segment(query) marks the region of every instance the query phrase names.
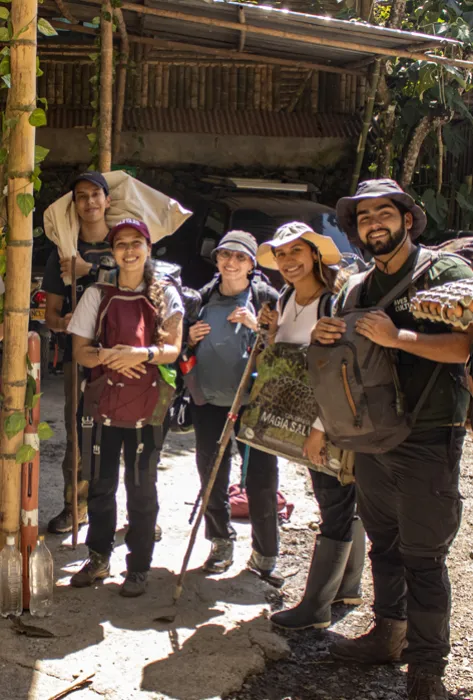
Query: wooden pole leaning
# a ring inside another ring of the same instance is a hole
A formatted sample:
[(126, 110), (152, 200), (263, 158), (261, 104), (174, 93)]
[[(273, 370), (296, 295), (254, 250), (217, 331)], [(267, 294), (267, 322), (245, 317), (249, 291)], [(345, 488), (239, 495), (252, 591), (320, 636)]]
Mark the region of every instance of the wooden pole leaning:
[[(79, 520), (78, 515), (78, 463), (79, 459), (78, 446), (77, 424), (78, 390), (78, 365), (73, 352), (72, 361), (72, 397), (71, 408), (72, 412), (71, 421), (72, 447), (72, 521), (73, 525), (72, 534), (72, 547), (76, 548), (78, 541)], [(73, 256), (71, 262), (71, 281), (72, 303), (72, 314), (76, 310), (77, 302), (76, 265), (76, 256)]]
[(14, 38), (10, 41), (11, 83), (9, 105), (13, 121), (10, 134), (8, 176), (8, 219), (9, 233), (7, 247), (7, 269), (6, 280), (2, 380), (4, 401), (2, 411), (0, 457), (0, 548), (6, 535), (18, 536), (20, 517), (21, 465), (16, 463), (16, 453), (23, 443), (23, 430), (9, 438), (4, 429), (5, 420), (14, 413), (24, 414), (26, 393), (28, 328), (30, 305), (30, 287), (33, 239), (32, 210), (25, 216), (25, 207), (31, 200), (24, 195), (33, 195), (32, 175), (34, 168), (35, 144), (35, 129), (29, 122), (29, 118), (36, 105), (37, 0), (12, 0), (11, 19)]
[[(100, 74), (100, 116), (99, 139), (99, 169), (102, 173), (111, 171), (112, 161), (112, 129), (113, 107), (113, 28), (112, 19), (113, 11), (110, 0), (105, 0), (102, 7), (100, 30), (101, 41), (100, 48), (101, 63)], [(106, 19), (104, 15), (110, 15), (110, 20)]]
[(184, 557), (180, 573), (177, 580), (173, 596), (173, 609), (169, 609), (155, 619), (165, 622), (173, 622), (176, 615), (176, 605), (181, 596), (185, 577), (200, 525), (205, 514), (214, 484), (227, 446), (235, 426), (245, 393), (248, 387), (255, 366), (256, 358), (261, 350), (263, 338), (264, 328), (257, 336), (236, 393), (219, 440), (217, 444), (217, 454), (203, 491), (201, 506), (192, 529), (187, 548)]

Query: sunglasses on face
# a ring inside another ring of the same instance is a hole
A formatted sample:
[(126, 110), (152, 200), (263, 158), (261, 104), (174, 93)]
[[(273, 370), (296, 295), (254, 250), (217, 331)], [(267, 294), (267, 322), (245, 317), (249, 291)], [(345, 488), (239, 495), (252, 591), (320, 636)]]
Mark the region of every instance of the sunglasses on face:
[(217, 253), (217, 259), (224, 261), (229, 261), (234, 256), (237, 262), (241, 263), (249, 261), (249, 256), (244, 253), (232, 251), (224, 250), (219, 250)]

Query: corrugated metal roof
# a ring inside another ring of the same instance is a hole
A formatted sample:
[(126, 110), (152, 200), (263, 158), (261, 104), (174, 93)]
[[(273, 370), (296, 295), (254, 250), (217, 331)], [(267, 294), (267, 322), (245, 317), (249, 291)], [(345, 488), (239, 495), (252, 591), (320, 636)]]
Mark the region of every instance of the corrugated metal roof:
[[(247, 26), (244, 38), (244, 51), (256, 55), (287, 58), (341, 66), (373, 56), (373, 49), (384, 50), (396, 55), (399, 50), (420, 50), (427, 45), (441, 47), (445, 40), (429, 35), (379, 27), (359, 22), (339, 20), (329, 17), (304, 14), (262, 6), (253, 6), (220, 0), (178, 0), (147, 0), (144, 10), (159, 10), (159, 15), (139, 14), (132, 10), (136, 2), (123, 2), (122, 6), (129, 31), (185, 44), (237, 51), (240, 46), (242, 12)], [(80, 21), (90, 21), (97, 13), (102, 0), (82, 0), (75, 2), (68, 1), (68, 7)], [(52, 0), (46, 0), (45, 5), (40, 5), (40, 13), (52, 17)], [(248, 27), (278, 32), (278, 36), (249, 32)], [(321, 45), (303, 42), (303, 38), (311, 38), (321, 41)], [(351, 47), (327, 45), (333, 41), (343, 44), (350, 43)], [(458, 43), (447, 39), (450, 44)], [(57, 8), (53, 15), (57, 17)]]
[[(361, 127), (360, 117), (354, 115), (330, 114), (317, 114), (252, 111), (208, 111), (176, 109), (144, 108), (140, 109), (126, 109), (124, 116), (124, 131), (141, 132), (151, 131), (166, 133), (196, 133), (218, 135), (275, 137), (316, 138), (324, 137), (347, 138), (357, 137)], [(91, 128), (94, 111), (88, 108), (72, 108), (51, 106), (48, 112), (48, 126), (54, 128)]]

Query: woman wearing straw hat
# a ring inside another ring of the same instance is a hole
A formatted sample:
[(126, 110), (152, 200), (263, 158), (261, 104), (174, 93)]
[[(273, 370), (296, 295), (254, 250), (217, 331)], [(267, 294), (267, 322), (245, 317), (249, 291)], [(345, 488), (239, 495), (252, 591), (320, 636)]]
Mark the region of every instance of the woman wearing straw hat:
[[(336, 602), (352, 605), (361, 604), (361, 577), (364, 563), (365, 537), (361, 522), (355, 517), (355, 484), (342, 486), (338, 479), (315, 469), (323, 453), (324, 433), (322, 422), (318, 419), (304, 445), (304, 454), (315, 466), (309, 470), (322, 519), (320, 527), (321, 535), (317, 537), (303, 600), (294, 608), (273, 614), (271, 620), (277, 626), (288, 629), (325, 628), (331, 625), (331, 605)], [(279, 227), (274, 239), (259, 246), (256, 259), (261, 266), (279, 271), (287, 285), (280, 295), (276, 312), (265, 309), (260, 313), (260, 322), (269, 325), (269, 342), (282, 342), (298, 344), (309, 344), (312, 329), (318, 317), (318, 308), (322, 294), (335, 291), (335, 286), (341, 254), (331, 238), (317, 233), (304, 223), (294, 222)]]

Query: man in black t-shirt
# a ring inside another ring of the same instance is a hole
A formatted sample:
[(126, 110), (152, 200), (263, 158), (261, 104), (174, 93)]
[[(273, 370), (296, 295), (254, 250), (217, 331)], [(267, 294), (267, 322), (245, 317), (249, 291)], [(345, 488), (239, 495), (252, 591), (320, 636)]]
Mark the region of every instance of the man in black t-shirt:
[[(410, 293), (415, 293), (415, 288), (401, 293), (386, 310), (369, 311), (357, 321), (356, 331), (375, 343), (397, 351), (400, 380), (409, 411), (413, 409), (438, 363), (442, 365), (433, 389), (422, 406), (413, 430), (401, 444), (383, 454), (356, 454), (355, 469), (359, 512), (370, 540), (376, 622), (370, 633), (355, 639), (341, 639), (332, 648), (332, 655), (339, 660), (375, 664), (399, 661), (408, 662), (408, 700), (446, 700), (448, 696), (442, 678), (450, 648), (449, 629), (451, 598), (446, 557), (460, 525), (461, 500), (458, 488), (460, 464), (469, 396), (463, 381), (470, 350), (470, 334), (415, 319), (409, 311)], [(415, 267), (419, 248), (412, 242), (423, 232), (426, 222), (425, 214), (395, 181), (386, 179), (361, 182), (355, 196), (342, 198), (336, 206), (339, 223), (349, 236), (373, 255), (376, 267), (362, 282), (360, 301), (361, 308), (371, 308)], [(436, 258), (417, 286), (430, 287), (473, 276), (470, 266), (459, 257), (446, 255)], [(346, 327), (342, 318), (321, 318), (314, 332), (316, 341), (328, 345), (342, 337)], [(343, 309), (343, 289), (338, 304)]]
[[(80, 224), (80, 230), (76, 256), (77, 294), (78, 301), (87, 287), (96, 282), (98, 269), (103, 256), (112, 252), (106, 239), (109, 229), (105, 220), (105, 213), (110, 205), (109, 189), (106, 180), (100, 173), (91, 171), (82, 174), (75, 179), (71, 188)], [(56, 248), (51, 253), (47, 262), (43, 282), (43, 288), (47, 294), (46, 305), (46, 321), (49, 328), (56, 333), (66, 333), (71, 316), (72, 306), (72, 291), (70, 285), (65, 285), (63, 279), (71, 276), (71, 259), (61, 258)], [(67, 334), (63, 362), (64, 364), (65, 422), (67, 437), (67, 446), (62, 466), (64, 481), (64, 507), (59, 514), (52, 518), (48, 524), (49, 532), (61, 534), (72, 530), (72, 365), (72, 338)], [(79, 472), (78, 486), (79, 524), (87, 523), (87, 498), (88, 482), (81, 480)]]

